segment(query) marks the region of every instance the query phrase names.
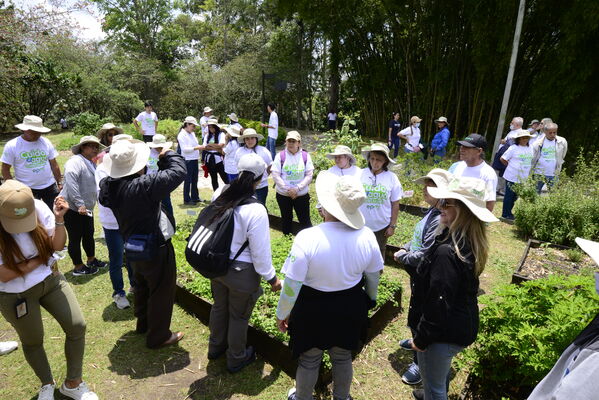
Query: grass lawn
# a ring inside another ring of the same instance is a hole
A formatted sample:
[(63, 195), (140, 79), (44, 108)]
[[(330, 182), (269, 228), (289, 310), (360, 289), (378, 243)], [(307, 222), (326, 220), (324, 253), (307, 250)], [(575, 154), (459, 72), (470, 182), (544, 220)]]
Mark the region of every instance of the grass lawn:
[[(84, 362), (84, 378), (101, 399), (154, 400), (160, 399), (179, 400), (190, 399), (205, 400), (238, 399), (283, 400), (294, 381), (284, 373), (261, 359), (238, 374), (232, 375), (226, 371), (224, 359), (209, 362), (207, 358), (208, 328), (175, 305), (171, 327), (175, 330), (182, 330), (187, 334), (179, 346), (156, 350), (145, 349), (144, 337), (134, 333), (135, 323), (132, 309), (117, 310), (112, 301), (110, 280), (106, 269), (91, 277), (73, 277), (70, 273), (72, 267), (68, 255), (60, 264), (60, 268), (74, 289), (88, 324), (86, 352)], [(357, 400), (390, 400), (411, 399), (412, 387), (401, 383), (401, 375), (411, 360), (411, 354), (399, 349), (397, 342), (410, 335), (406, 326), (407, 310), (389, 324), (385, 330), (367, 346), (354, 362), (354, 376), (351, 395)], [(481, 288), (487, 293), (497, 284), (507, 282), (525, 247), (525, 242), (516, 236), (513, 226), (500, 223), (490, 225), (491, 253), (487, 267), (481, 278)], [(0, 358), (0, 399), (36, 399), (38, 381), (19, 350)], [(65, 374), (65, 366), (63, 349), (64, 335), (57, 322), (44, 312), (45, 346), (57, 382), (62, 382)], [(177, 219), (192, 218), (200, 208), (183, 206), (181, 187), (171, 195)], [(467, 377), (467, 371), (458, 371), (450, 386), (450, 398), (457, 400)], [(397, 276), (402, 280), (404, 289), (403, 306), (407, 306), (409, 299), (408, 275), (401, 270), (390, 267), (386, 272)], [(16, 334), (5, 320), (0, 319), (0, 340), (17, 340)], [(101, 226), (96, 218), (97, 256), (107, 261), (107, 252), (101, 237)], [(278, 213), (272, 183), (267, 204), (272, 213)], [(47, 135), (56, 144), (69, 137), (68, 133)], [(210, 199), (212, 189), (201, 189), (201, 199)], [(59, 161), (61, 167), (69, 156), (68, 152), (62, 152)], [(497, 203), (496, 212), (501, 209), (501, 203)], [(56, 399), (64, 399), (57, 391)]]

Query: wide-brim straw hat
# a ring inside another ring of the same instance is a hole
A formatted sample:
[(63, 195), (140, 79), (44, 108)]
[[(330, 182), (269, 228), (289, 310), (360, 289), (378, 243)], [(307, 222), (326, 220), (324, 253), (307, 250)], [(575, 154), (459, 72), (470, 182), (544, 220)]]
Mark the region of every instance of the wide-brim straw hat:
[(515, 135), (513, 140), (524, 137), (528, 137), (530, 138), (532, 137), (531, 133), (527, 130), (523, 129), (520, 129)]
[(100, 148), (100, 150), (104, 149), (106, 146), (102, 145), (98, 137), (94, 136), (83, 136), (80, 140), (78, 144), (74, 145), (71, 149), (72, 153), (76, 155), (81, 153), (81, 145), (92, 143), (98, 144)]
[(219, 125), (218, 123), (218, 119), (213, 117), (211, 117), (207, 120), (206, 124), (209, 125), (214, 125), (218, 126)]
[(241, 133), (240, 129), (234, 126), (229, 126), (231, 125), (224, 127), (224, 129), (231, 137), (238, 138), (241, 134)]
[(354, 229), (360, 229), (365, 226), (365, 221), (364, 217), (360, 211), (360, 207), (366, 200), (366, 194), (363, 186), (361, 182), (357, 177), (347, 175), (341, 177), (323, 170), (318, 176), (316, 180), (316, 190), (318, 201), (323, 208), (341, 222)]
[(435, 123), (442, 122), (446, 124), (448, 124), (448, 121), (446, 117), (442, 116), (440, 117), (439, 118), (434, 120)]
[(184, 123), (188, 123), (192, 124), (196, 126), (200, 126), (200, 125), (195, 117), (191, 116), (187, 116), (184, 120)]
[(13, 234), (29, 232), (33, 231), (37, 225), (37, 217), (34, 198), (32, 191), (29, 187), (15, 180), (11, 179), (5, 181), (0, 187), (0, 223), (6, 232)]
[(455, 199), (460, 201), (480, 220), (484, 222), (497, 222), (498, 220), (486, 207), (486, 201), (484, 200), (486, 188), (486, 184), (482, 179), (467, 177), (454, 177), (449, 182), (446, 187), (428, 187), (427, 190), (432, 197), (438, 199)]
[(370, 152), (375, 151), (384, 153), (385, 156), (390, 163), (395, 164), (396, 162), (392, 159), (390, 158), (389, 153), (389, 149), (386, 144), (380, 143), (373, 143), (372, 145), (362, 149), (361, 152), (362, 156), (368, 161), (370, 153)]
[(425, 184), (427, 180), (432, 180), (437, 187), (447, 187), (450, 181), (454, 176), (453, 174), (446, 170), (440, 168), (436, 168), (432, 170), (426, 175), (421, 177), (414, 180), (415, 183), (420, 184)]
[(119, 178), (131, 175), (140, 171), (146, 166), (149, 159), (150, 149), (143, 141), (133, 139), (131, 140), (119, 140), (111, 146), (111, 151), (103, 159), (102, 165), (110, 177), (115, 178)]
[(117, 134), (123, 134), (124, 130), (120, 127), (116, 126), (112, 123), (107, 123), (102, 126), (100, 130), (98, 130), (96, 136), (101, 137), (105, 132), (109, 130), (113, 130), (117, 132)]
[(159, 148), (168, 149), (172, 147), (173, 142), (171, 141), (167, 141), (165, 136), (161, 134), (157, 134), (152, 137), (152, 142), (147, 143), (148, 147), (153, 148)]
[(256, 137), (258, 141), (262, 140), (264, 137), (253, 129), (252, 128), (248, 128), (243, 131), (243, 132), (238, 138), (238, 142), (243, 144), (245, 139), (248, 138)]
[(42, 133), (46, 133), (51, 131), (51, 129), (43, 126), (43, 121), (40, 117), (33, 115), (28, 115), (23, 118), (23, 122), (14, 126), (18, 129), (24, 131), (30, 130)]
[(234, 113), (230, 113), (232, 114), (228, 114), (227, 117), (232, 121), (238, 122), (238, 118), (236, 114)]
[(330, 159), (334, 159), (336, 157), (334, 156), (339, 156), (344, 155), (349, 157), (353, 162), (355, 164), (356, 160), (355, 156), (352, 154), (351, 150), (348, 146), (342, 145), (337, 145), (334, 150), (333, 152), (326, 154), (326, 157)]
[(208, 106), (206, 107), (204, 107), (203, 112), (204, 114), (210, 112), (211, 112), (214, 110)]
[(578, 237), (574, 240), (583, 251), (585, 251), (599, 266), (599, 242), (596, 242)]

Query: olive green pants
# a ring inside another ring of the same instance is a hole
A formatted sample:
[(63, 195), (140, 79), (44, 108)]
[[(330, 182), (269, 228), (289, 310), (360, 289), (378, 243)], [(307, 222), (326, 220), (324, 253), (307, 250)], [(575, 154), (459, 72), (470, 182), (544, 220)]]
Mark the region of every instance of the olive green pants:
[[(74, 293), (62, 274), (51, 274), (45, 280), (25, 291), (17, 294), (0, 292), (0, 311), (6, 320), (13, 326), (20, 338), (25, 358), (43, 384), (53, 383), (53, 377), (43, 344), (44, 329), (42, 320), (41, 307), (45, 309), (58, 321), (66, 335), (65, 350), (68, 380), (74, 380), (82, 377), (82, 367), (85, 343), (85, 337), (86, 325)], [(28, 314), (17, 319), (15, 306), (22, 298), (26, 300)]]

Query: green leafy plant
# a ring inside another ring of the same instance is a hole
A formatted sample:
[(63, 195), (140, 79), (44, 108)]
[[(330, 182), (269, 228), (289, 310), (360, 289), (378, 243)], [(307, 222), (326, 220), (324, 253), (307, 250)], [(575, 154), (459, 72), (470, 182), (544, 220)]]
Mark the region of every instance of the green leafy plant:
[(565, 250), (565, 252), (569, 260), (573, 262), (577, 263), (581, 261), (584, 255), (585, 254), (576, 249), (567, 249), (569, 250)]
[[(158, 123), (157, 133), (164, 135), (167, 139), (169, 141), (177, 142), (177, 136), (180, 130), (182, 125), (182, 121), (180, 121), (169, 119), (161, 119)], [(142, 139), (141, 135), (132, 123), (126, 125), (122, 127), (125, 133), (130, 135), (137, 139)], [(198, 127), (196, 132), (198, 135), (200, 131)], [(201, 140), (201, 137), (198, 138)]]
[[(265, 136), (263, 140), (259, 142), (259, 144), (265, 146), (266, 142), (267, 130), (261, 127), (261, 121), (255, 121), (242, 118), (239, 118), (239, 123), (245, 128), (250, 128), (255, 130), (262, 135), (264, 129), (264, 136)], [(277, 139), (276, 141), (277, 145), (283, 144), (286, 138), (287, 131), (279, 126)]]
[(109, 122), (111, 118), (101, 118), (99, 115), (92, 112), (82, 112), (69, 119), (74, 125), (73, 131), (75, 135), (96, 135), (97, 131), (101, 128), (103, 124)]
[(492, 294), (479, 297), (481, 305), (479, 333), (475, 344), (464, 351), (458, 359), (460, 367), (468, 367), (473, 375), (490, 388), (525, 387), (533, 387), (550, 370), (562, 352), (578, 334), (596, 315), (599, 304), (599, 296), (595, 293), (594, 280), (590, 275), (576, 275), (566, 276), (554, 275), (547, 278), (526, 282), (521, 285), (505, 284), (497, 287)]

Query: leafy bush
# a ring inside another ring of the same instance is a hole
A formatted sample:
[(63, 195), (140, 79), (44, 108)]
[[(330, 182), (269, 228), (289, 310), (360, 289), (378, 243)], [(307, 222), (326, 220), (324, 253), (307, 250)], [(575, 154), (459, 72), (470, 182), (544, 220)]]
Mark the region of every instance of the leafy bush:
[[(239, 123), (245, 128), (250, 128), (256, 130), (259, 134), (263, 134), (265, 136), (263, 140), (258, 143), (264, 147), (266, 144), (267, 131), (264, 127), (264, 134), (261, 126), (261, 122), (259, 121), (250, 120), (242, 118), (239, 118)], [(278, 127), (278, 136), (276, 142), (278, 146), (284, 143), (287, 133), (285, 129)]]
[(397, 159), (397, 164), (391, 166), (391, 170), (396, 173), (402, 185), (403, 191), (414, 191), (413, 197), (401, 199), (401, 203), (429, 207), (424, 201), (423, 189), (421, 184), (417, 184), (413, 181), (422, 176), (424, 176), (434, 168), (439, 168), (447, 170), (452, 165), (454, 161), (449, 159), (445, 159), (436, 164), (433, 163), (430, 157), (426, 160), (423, 159), (420, 153), (409, 153), (399, 152)]
[(577, 161), (576, 171), (571, 178), (564, 174), (560, 175), (560, 180), (547, 196), (532, 195), (518, 200), (514, 208), (515, 222), (518, 229), (524, 236), (558, 244), (573, 245), (575, 237), (582, 237), (592, 240), (599, 240), (599, 151), (588, 162), (580, 155)]
[[(170, 119), (162, 119), (164, 120), (159, 120), (158, 125), (157, 133), (165, 136), (168, 141), (172, 141), (176, 143), (178, 134), (182, 125), (182, 121), (178, 121)], [(139, 132), (132, 123), (123, 126), (124, 132), (125, 133), (130, 135), (137, 139), (141, 140), (142, 138)], [(199, 140), (201, 140), (201, 137), (199, 127), (197, 129), (197, 134), (200, 135)]]
[(110, 118), (102, 118), (98, 115), (94, 113), (90, 112), (82, 112), (70, 118), (71, 123), (74, 124), (73, 131), (75, 135), (96, 135), (97, 131), (101, 128), (104, 123), (110, 122)]
[(480, 296), (480, 301), (483, 306), (480, 313), (480, 324), (478, 337), (474, 345), (465, 350), (457, 360), (461, 367), (468, 367), (473, 375), (490, 388), (534, 386), (547, 374), (563, 351), (586, 325), (594, 318), (599, 307), (599, 296), (595, 293), (594, 280), (591, 276), (572, 275), (568, 276), (553, 275), (547, 278), (525, 282), (521, 285), (505, 284), (497, 287), (493, 294)]

